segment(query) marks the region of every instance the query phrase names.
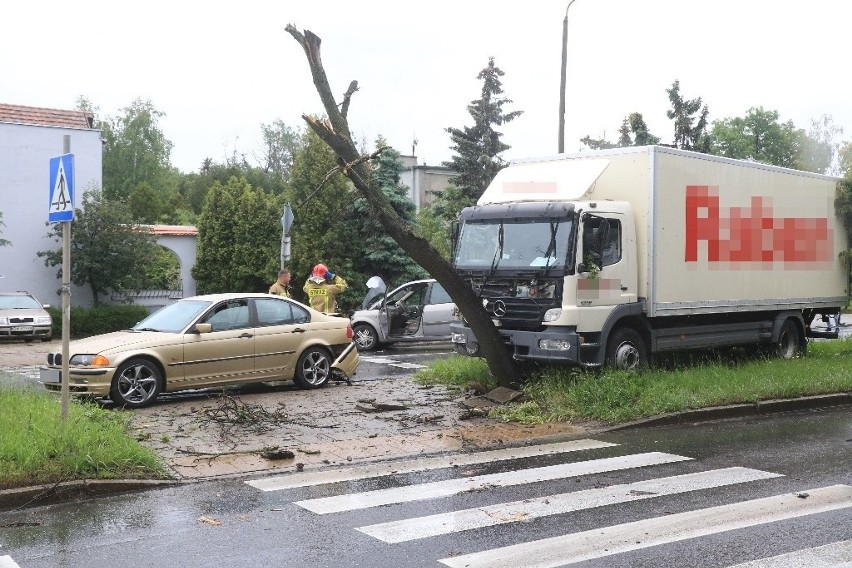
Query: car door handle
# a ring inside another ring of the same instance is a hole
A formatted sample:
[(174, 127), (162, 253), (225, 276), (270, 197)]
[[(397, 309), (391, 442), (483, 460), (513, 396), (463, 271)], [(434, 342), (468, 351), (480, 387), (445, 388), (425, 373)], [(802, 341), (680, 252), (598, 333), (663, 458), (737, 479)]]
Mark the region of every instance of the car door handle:
[(302, 333), (306, 332), (306, 329), (300, 328), (296, 328), (292, 330), (292, 333)]
[(248, 333), (244, 333), (240, 335), (239, 338), (252, 338), (253, 336), (253, 334)]

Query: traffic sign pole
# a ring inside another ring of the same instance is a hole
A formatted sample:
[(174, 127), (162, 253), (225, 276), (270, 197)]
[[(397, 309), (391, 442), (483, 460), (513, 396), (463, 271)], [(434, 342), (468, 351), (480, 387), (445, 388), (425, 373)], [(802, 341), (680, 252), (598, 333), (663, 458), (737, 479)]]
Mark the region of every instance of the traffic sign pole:
[[(71, 220), (61, 221), (62, 225), (62, 284), (61, 288), (62, 314), (62, 350), (61, 373), (61, 418), (63, 425), (67, 422), (70, 400), (69, 371), (70, 315), (70, 266)], [(70, 135), (63, 135), (63, 154), (70, 154)], [(73, 219), (73, 198), (71, 205)], [(73, 187), (73, 177), (70, 185)]]

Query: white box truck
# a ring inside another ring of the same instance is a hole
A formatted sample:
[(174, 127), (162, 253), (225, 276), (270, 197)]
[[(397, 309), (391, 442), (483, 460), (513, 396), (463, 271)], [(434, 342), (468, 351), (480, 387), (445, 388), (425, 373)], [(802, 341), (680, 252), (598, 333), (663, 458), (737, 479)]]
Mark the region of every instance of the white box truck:
[[(654, 354), (666, 351), (741, 345), (762, 345), (779, 356), (789, 358), (804, 352), (808, 337), (837, 337), (840, 311), (848, 300), (848, 270), (838, 255), (847, 248), (846, 234), (834, 211), (837, 178), (657, 146), (647, 146), (589, 152), (513, 162), (498, 173), (475, 206), (463, 209), (454, 239), (454, 266), (479, 296), (515, 360), (551, 361), (590, 367), (607, 364), (618, 369), (643, 368)], [(462, 318), (451, 324), (452, 339), (459, 353), (478, 354), (477, 340)]]

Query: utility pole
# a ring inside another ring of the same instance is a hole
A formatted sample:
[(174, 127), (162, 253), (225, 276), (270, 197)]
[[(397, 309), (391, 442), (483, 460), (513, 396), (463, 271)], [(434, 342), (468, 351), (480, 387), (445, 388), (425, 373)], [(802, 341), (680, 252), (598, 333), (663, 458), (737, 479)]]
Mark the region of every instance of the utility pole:
[(568, 22), (568, 11), (575, 0), (570, 0), (566, 8), (563, 24), (562, 59), (560, 93), (558, 145), (558, 153), (564, 153), (565, 141), (565, 108), (566, 86), (567, 60), (567, 44)]

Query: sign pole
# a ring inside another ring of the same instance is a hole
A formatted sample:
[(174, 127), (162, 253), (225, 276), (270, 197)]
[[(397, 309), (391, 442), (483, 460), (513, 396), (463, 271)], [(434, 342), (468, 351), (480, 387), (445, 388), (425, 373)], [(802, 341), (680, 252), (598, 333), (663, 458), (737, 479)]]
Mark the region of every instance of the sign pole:
[[(61, 382), (61, 419), (63, 424), (67, 421), (69, 410), (70, 397), (69, 376), (70, 308), (70, 263), (71, 221), (62, 221), (62, 281), (61, 290), (62, 312), (62, 347)], [(63, 154), (70, 154), (70, 135), (63, 135)]]

